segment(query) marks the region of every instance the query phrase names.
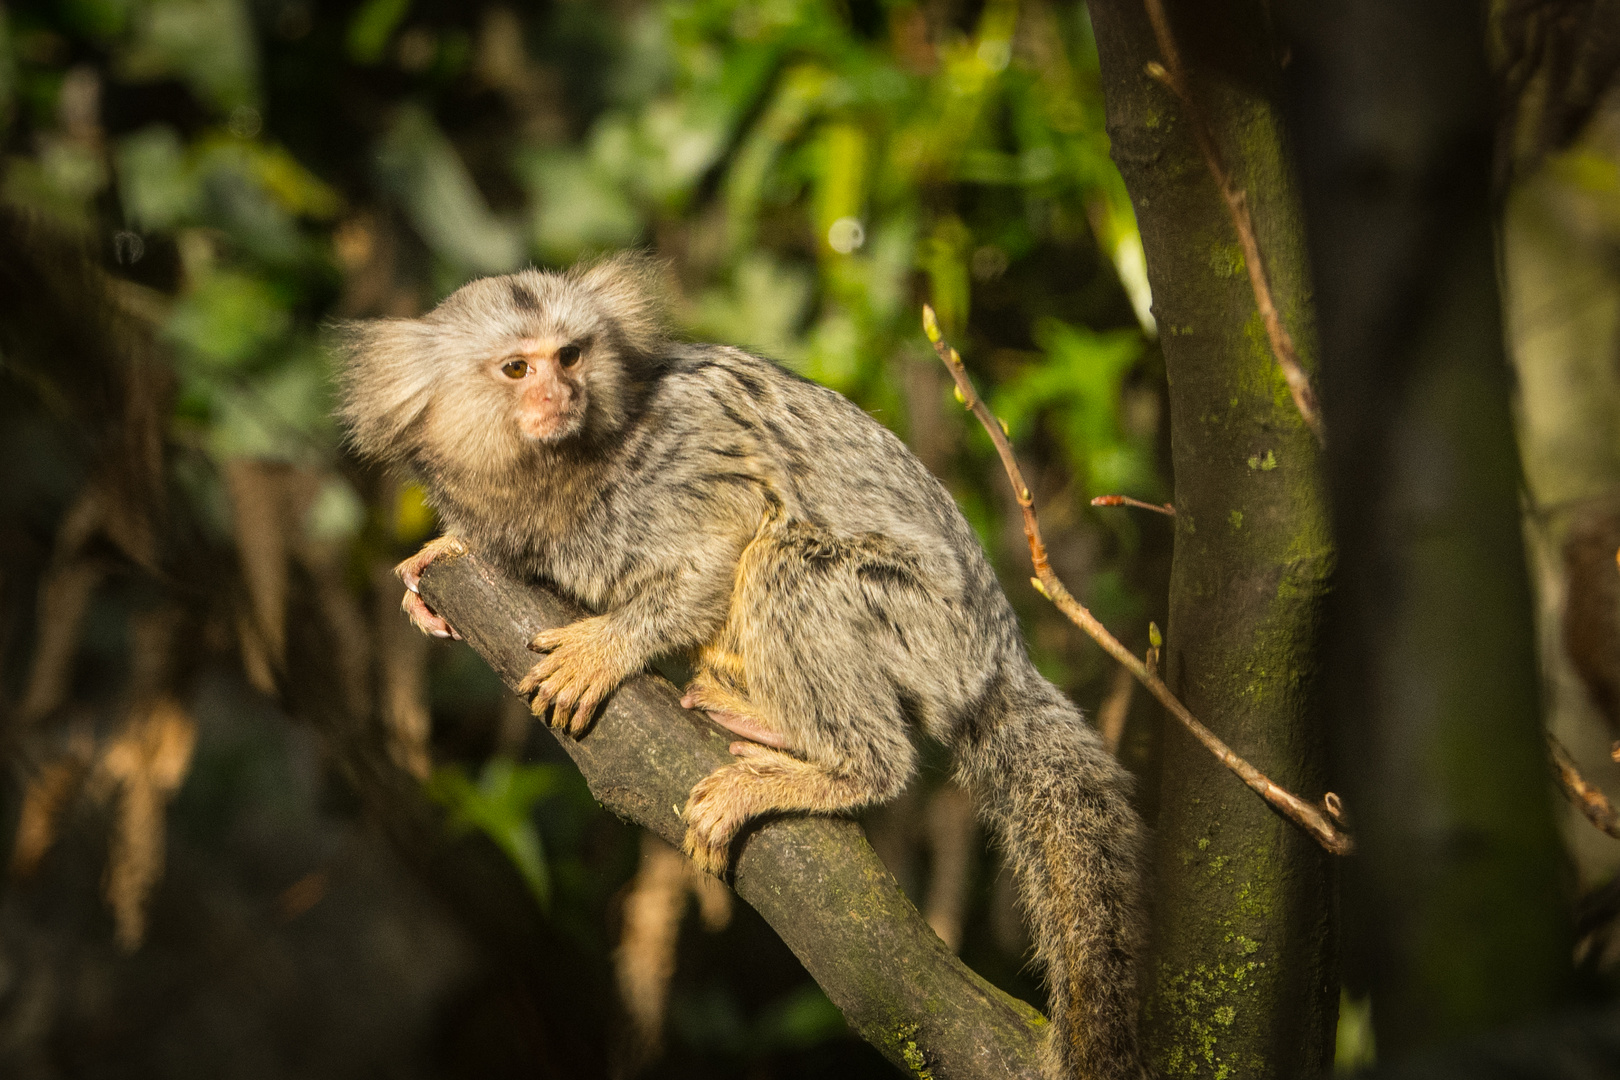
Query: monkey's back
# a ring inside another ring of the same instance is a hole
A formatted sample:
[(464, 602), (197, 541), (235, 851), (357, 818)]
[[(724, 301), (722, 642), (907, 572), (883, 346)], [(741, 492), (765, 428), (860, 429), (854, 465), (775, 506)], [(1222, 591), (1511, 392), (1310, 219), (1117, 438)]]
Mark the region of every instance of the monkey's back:
[[(725, 346), (689, 346), (675, 354), (653, 409), (701, 419), (706, 442), (735, 467), (755, 469), (786, 519), (819, 528), (836, 538), (883, 537), (916, 563), (912, 569), (956, 609), (981, 643), (987, 630), (997, 641), (1021, 649), (1015, 620), (976, 536), (948, 491), (896, 435), (845, 397), (765, 359)], [(694, 475), (713, 465), (690, 461)]]

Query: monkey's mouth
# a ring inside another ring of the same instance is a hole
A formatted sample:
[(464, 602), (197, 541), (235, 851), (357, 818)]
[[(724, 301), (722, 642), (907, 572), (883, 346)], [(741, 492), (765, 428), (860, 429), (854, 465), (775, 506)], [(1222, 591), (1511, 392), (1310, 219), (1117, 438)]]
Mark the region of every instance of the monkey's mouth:
[(520, 416), (518, 420), (519, 431), (527, 440), (543, 443), (555, 443), (576, 434), (582, 425), (583, 410), (575, 408), (564, 408), (553, 411), (541, 412), (529, 412)]

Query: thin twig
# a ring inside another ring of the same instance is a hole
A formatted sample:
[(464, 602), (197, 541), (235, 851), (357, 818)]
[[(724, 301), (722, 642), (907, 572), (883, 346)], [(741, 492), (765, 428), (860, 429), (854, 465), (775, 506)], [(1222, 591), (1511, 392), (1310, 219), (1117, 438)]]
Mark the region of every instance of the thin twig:
[(1165, 85), (1181, 100), (1194, 135), (1211, 174), (1221, 194), (1238, 235), (1256, 304), (1264, 323), (1270, 344), (1298, 411), (1321, 445), (1326, 443), (1325, 428), (1311, 382), (1299, 362), (1294, 343), (1275, 306), (1244, 191), (1236, 185), (1221, 156), (1209, 126), (1188, 87), (1185, 71), (1161, 0), (1143, 0), (1164, 62), (1149, 62), (1146, 74)]
[(1099, 507), (1128, 506), (1151, 511), (1168, 516), (1175, 516), (1175, 509), (1172, 503), (1155, 504), (1124, 495), (1103, 495), (1092, 498), (1090, 505)]
[(944, 341), (933, 308), (923, 305), (924, 331), (952, 376), (963, 401), (987, 431), (1001, 459), (1022, 512), (1024, 528), (1036, 576), (1031, 583), (1118, 662), (1125, 666), (1213, 755), (1267, 801), (1306, 830), (1328, 852), (1343, 855), (1352, 851), (1352, 838), (1335, 826), (1323, 809), (1308, 803), (1276, 784), (1233, 751), (1190, 713), (1150, 667), (1131, 653), (1066, 588), (1051, 569), (1035, 511), (1032, 494), (1024, 480), (1003, 427), (975, 391), (958, 352)]
[(1604, 793), (1583, 778), (1569, 753), (1549, 731), (1546, 737), (1555, 775), (1564, 794), (1586, 817), (1594, 826), (1613, 837), (1620, 838), (1620, 816)]

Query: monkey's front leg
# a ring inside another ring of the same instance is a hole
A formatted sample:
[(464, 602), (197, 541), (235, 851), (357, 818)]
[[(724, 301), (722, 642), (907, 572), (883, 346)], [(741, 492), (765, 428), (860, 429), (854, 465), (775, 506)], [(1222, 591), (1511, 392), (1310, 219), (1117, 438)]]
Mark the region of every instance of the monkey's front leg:
[(532, 694), (531, 711), (541, 717), (550, 706), (552, 727), (563, 728), (575, 736), (583, 732), (601, 701), (623, 680), (640, 669), (645, 660), (627, 645), (625, 634), (613, 624), (610, 616), (593, 616), (559, 628), (539, 632), (529, 644), (530, 650), (546, 653), (517, 686), (519, 693)]
[(467, 553), (467, 549), (459, 538), (447, 534), (430, 541), (416, 554), (397, 565), (393, 571), (403, 582), (407, 590), (400, 606), (416, 627), (424, 633), (435, 637), (460, 639), (461, 635), (442, 618), (430, 609), (418, 594), (421, 573), (436, 559), (443, 556), (459, 556)]

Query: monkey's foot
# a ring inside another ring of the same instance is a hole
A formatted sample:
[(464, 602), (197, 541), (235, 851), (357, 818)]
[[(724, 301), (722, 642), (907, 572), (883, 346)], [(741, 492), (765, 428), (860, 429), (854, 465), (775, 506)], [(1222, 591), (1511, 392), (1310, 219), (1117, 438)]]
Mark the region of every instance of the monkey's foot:
[(786, 737), (757, 718), (744, 700), (705, 675), (700, 674), (689, 686), (680, 703), (683, 708), (701, 710), (715, 723), (734, 734), (761, 744), (779, 749), (786, 749)]
[(750, 818), (777, 808), (760, 802), (772, 777), (809, 767), (803, 762), (753, 742), (738, 741), (729, 745), (729, 752), (740, 760), (717, 769), (694, 786), (681, 815), (688, 825), (682, 849), (699, 869), (718, 877), (724, 875), (730, 863), (730, 848), (738, 833)]
[(420, 574), (438, 557), (464, 555), (468, 550), (459, 538), (447, 535), (431, 540), (416, 554), (397, 565), (393, 571), (402, 581), (408, 590), (402, 601), (402, 609), (418, 629), (432, 637), (461, 639), (460, 635), (441, 617), (430, 609), (419, 595)]
[(620, 636), (611, 629), (605, 616), (596, 616), (537, 634), (527, 647), (548, 654), (534, 665), (517, 687), (520, 694), (532, 694), (531, 711), (541, 717), (550, 707), (550, 726), (564, 728), (571, 734), (581, 735), (602, 700), (640, 666), (627, 652)]
[(406, 591), (402, 597), (401, 608), (415, 627), (425, 634), (434, 637), (460, 640), (461, 636), (447, 621), (431, 610), (416, 592)]

